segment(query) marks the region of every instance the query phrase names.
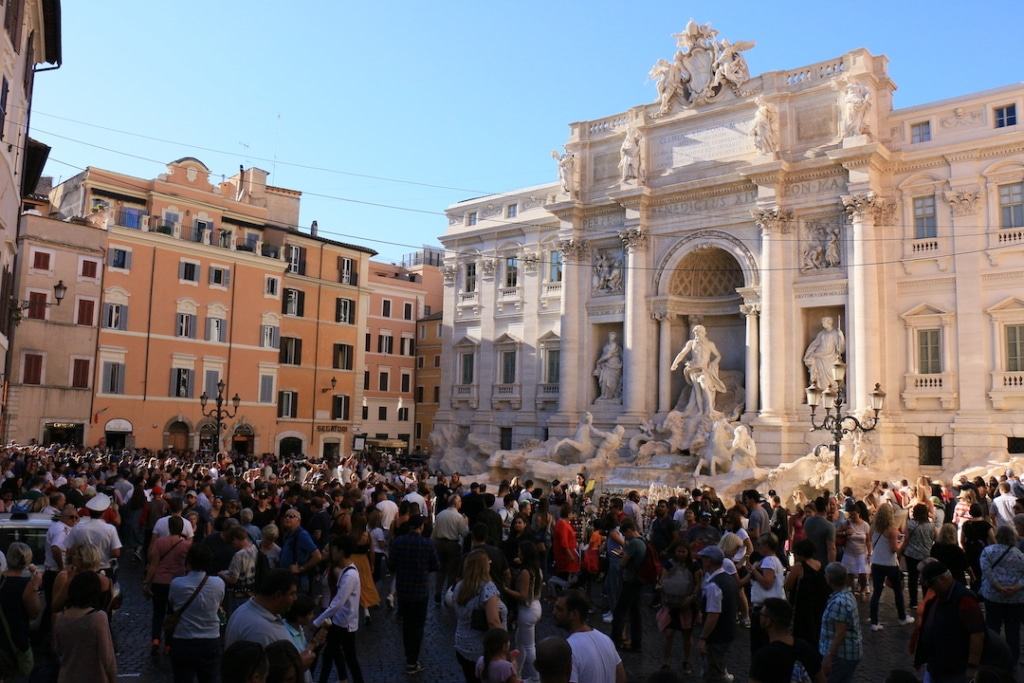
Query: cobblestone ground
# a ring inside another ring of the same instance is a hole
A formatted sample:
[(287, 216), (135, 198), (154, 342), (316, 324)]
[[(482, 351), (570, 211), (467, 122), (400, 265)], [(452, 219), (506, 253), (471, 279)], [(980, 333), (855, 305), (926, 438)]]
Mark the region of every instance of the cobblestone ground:
[[(172, 681), (169, 661), (164, 657), (153, 661), (149, 656), (150, 603), (141, 593), (141, 568), (132, 559), (122, 565), (121, 584), (124, 591), (124, 605), (113, 620), (120, 679), (163, 683)], [(882, 602), (881, 619), (887, 628), (879, 632), (870, 631), (867, 624), (867, 603), (861, 604), (865, 655), (856, 675), (857, 683), (881, 683), (893, 668), (911, 669), (907, 646), (913, 626), (897, 626), (891, 595), (887, 590)], [(383, 608), (374, 610), (371, 625), (360, 629), (357, 639), (360, 663), (367, 683), (389, 683), (406, 680), (399, 625), (392, 611)], [(421, 658), (426, 670), (414, 678), (420, 683), (458, 683), (464, 679), (455, 659), (452, 643), (454, 619), (445, 609), (431, 604)], [(645, 629), (642, 653), (627, 653), (623, 655), (629, 681), (640, 683), (661, 666), (662, 639), (654, 624), (653, 610), (644, 609)], [(736, 676), (737, 683), (746, 682), (749, 663), (748, 631), (739, 628), (739, 636), (734, 645), (730, 669)], [(538, 639), (561, 633), (553, 623), (550, 604), (544, 603), (544, 619), (538, 626)], [(672, 666), (681, 674), (682, 645), (677, 637)], [(607, 633), (610, 629), (596, 617), (591, 624)], [(698, 675), (683, 678), (687, 682), (700, 680)]]

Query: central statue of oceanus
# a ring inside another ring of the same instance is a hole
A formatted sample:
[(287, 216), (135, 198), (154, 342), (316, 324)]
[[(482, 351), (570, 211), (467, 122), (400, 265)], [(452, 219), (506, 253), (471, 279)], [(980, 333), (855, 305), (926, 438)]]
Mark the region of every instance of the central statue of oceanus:
[(702, 415), (715, 417), (719, 415), (715, 407), (715, 400), (718, 393), (728, 390), (719, 375), (719, 366), (721, 359), (721, 354), (714, 342), (707, 338), (706, 330), (703, 325), (694, 325), (691, 338), (675, 358), (670, 368), (674, 372), (682, 361), (689, 355), (691, 359), (684, 364), (683, 377), (693, 388), (686, 412), (693, 410)]

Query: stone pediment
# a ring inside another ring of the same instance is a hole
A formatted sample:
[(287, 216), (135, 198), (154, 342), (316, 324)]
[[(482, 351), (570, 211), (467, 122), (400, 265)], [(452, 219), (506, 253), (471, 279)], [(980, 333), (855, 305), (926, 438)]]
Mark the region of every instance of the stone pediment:
[(1014, 296), (1010, 296), (987, 309), (985, 313), (994, 314), (1012, 312), (1024, 312), (1024, 299)]
[(455, 347), (475, 347), (479, 346), (479, 341), (469, 336), (463, 336), (459, 341), (454, 344)]
[(521, 340), (506, 332), (502, 334), (498, 337), (493, 342), (495, 346), (508, 345), (514, 345), (519, 344)]
[(929, 304), (923, 303), (914, 307), (900, 315), (903, 320), (907, 320), (911, 318), (921, 318), (931, 316), (942, 316), (953, 315), (950, 312)]
[(556, 343), (560, 342), (560, 338), (558, 334), (553, 331), (549, 331), (542, 335), (538, 339), (538, 344), (552, 343)]

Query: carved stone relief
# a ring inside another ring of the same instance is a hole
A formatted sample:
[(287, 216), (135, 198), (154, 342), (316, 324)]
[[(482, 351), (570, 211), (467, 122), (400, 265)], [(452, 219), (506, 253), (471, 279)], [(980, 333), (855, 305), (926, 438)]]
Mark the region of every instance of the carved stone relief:
[(624, 271), (623, 254), (621, 249), (612, 248), (595, 250), (592, 268), (592, 293), (600, 295), (621, 294), (624, 290)]
[(820, 271), (840, 267), (842, 263), (842, 224), (838, 216), (808, 219), (803, 221), (800, 239), (801, 243), (801, 253), (800, 266), (801, 272), (809, 272)]
[(964, 190), (954, 190), (945, 192), (945, 199), (950, 205), (953, 214), (957, 217), (961, 217), (973, 215), (977, 212), (980, 194), (976, 191)]
[(981, 125), (983, 121), (983, 109), (968, 111), (961, 107), (955, 107), (952, 112), (951, 115), (940, 119), (940, 126), (947, 129), (965, 127), (975, 127)]

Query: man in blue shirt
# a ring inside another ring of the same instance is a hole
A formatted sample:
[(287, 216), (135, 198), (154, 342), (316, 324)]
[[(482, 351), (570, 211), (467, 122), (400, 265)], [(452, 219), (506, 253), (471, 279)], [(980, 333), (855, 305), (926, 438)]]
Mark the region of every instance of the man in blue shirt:
[(402, 632), (406, 661), (406, 673), (410, 675), (423, 671), (423, 666), (418, 660), (426, 620), (429, 592), (429, 573), (441, 569), (432, 540), (423, 536), (425, 517), (415, 514), (408, 523), (408, 532), (397, 537), (392, 543), (390, 553), (390, 562), (395, 573), (395, 586), (398, 603), (398, 610), (402, 620)]
[(281, 551), (278, 562), (278, 566), (289, 570), (300, 577), (300, 590), (308, 592), (310, 574), (320, 562), (322, 558), (321, 553), (312, 537), (301, 525), (301, 515), (298, 509), (293, 508), (284, 513), (282, 520), (282, 524), (284, 532), (280, 542)]

